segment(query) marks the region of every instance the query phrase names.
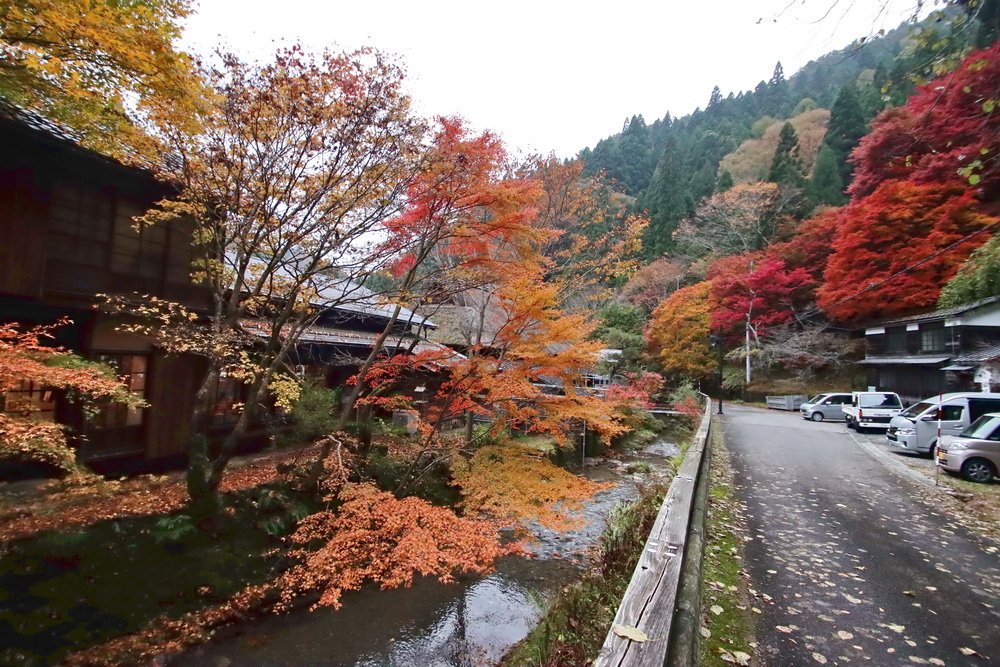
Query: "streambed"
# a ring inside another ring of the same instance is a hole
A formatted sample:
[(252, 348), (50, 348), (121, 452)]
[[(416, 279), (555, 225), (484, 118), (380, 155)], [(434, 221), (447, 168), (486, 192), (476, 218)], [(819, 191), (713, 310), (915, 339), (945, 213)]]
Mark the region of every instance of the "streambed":
[[(483, 577), (463, 577), (449, 586), (432, 579), (417, 580), (411, 588), (382, 591), (374, 587), (344, 595), (342, 609), (300, 610), (251, 622), (191, 651), (170, 663), (178, 665), (297, 665), (308, 664), (378, 666), (473, 666), (494, 664), (539, 621), (547, 600), (560, 588), (572, 582), (585, 565), (587, 551), (596, 544), (605, 527), (608, 513), (616, 505), (636, 498), (639, 485), (664, 468), (669, 457), (677, 453), (677, 446), (664, 439), (621, 461), (590, 460), (583, 473), (589, 478), (615, 484), (594, 497), (583, 510), (584, 525), (574, 531), (560, 533), (537, 527), (534, 531), (537, 541), (532, 544), (533, 558), (509, 557), (500, 561), (494, 574)], [(645, 462), (654, 472), (629, 474), (628, 466)]]

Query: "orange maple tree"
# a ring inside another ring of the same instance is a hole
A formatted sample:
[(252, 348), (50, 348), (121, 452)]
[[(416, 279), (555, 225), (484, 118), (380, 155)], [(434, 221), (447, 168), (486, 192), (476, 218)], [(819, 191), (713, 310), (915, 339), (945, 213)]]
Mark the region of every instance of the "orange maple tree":
[(523, 551), (518, 543), (500, 545), (497, 525), (488, 522), (459, 517), (449, 509), (437, 507), (416, 497), (400, 499), (369, 484), (350, 484), (338, 494), (339, 507), (335, 510), (322, 511), (304, 518), (288, 540), (292, 547), (288, 555), (297, 562), (279, 577), (278, 584), (281, 595), (280, 610), (305, 593), (315, 591), (321, 594), (314, 607), (327, 606), (339, 608), (342, 594), (370, 582), (388, 588), (411, 585), (415, 576), (434, 576), (444, 583), (452, 582), (458, 573), (488, 573), (499, 556)]
[[(541, 250), (548, 260), (547, 275), (559, 279), (564, 290), (574, 297), (593, 303), (601, 300), (613, 282), (626, 278), (639, 268), (643, 234), (649, 223), (648, 219), (632, 212), (628, 198), (615, 190), (602, 173), (592, 177), (583, 177), (583, 161), (562, 162), (554, 156), (532, 159), (523, 169), (540, 187), (535, 225), (550, 232)], [(568, 294), (563, 300), (571, 300)]]
[(508, 522), (527, 522), (536, 521), (541, 525), (554, 530), (566, 530), (580, 526), (581, 518), (575, 514), (595, 493), (609, 486), (576, 475), (551, 463), (543, 452), (512, 443), (504, 445), (490, 445), (479, 448), (469, 459), (457, 459), (453, 473), (454, 483), (461, 489), (463, 509), (474, 514), (482, 514)]
[(649, 350), (665, 372), (674, 376), (698, 379), (710, 377), (714, 371), (716, 363), (710, 345), (710, 315), (713, 309), (711, 281), (703, 281), (676, 291), (655, 309), (646, 330), (646, 336)]
[[(29, 383), (49, 389), (64, 392), (68, 397), (79, 400), (86, 410), (93, 412), (101, 403), (116, 402), (139, 408), (143, 405), (114, 374), (111, 369), (103, 365), (87, 361), (61, 348), (44, 344), (53, 338), (52, 331), (68, 322), (61, 321), (54, 324), (38, 326), (22, 330), (14, 323), (0, 324), (0, 397)], [(0, 413), (0, 460), (45, 463), (65, 472), (78, 473), (82, 471), (76, 462), (74, 450), (67, 444), (65, 427), (56, 423), (40, 421), (30, 407), (18, 405), (8, 400)]]

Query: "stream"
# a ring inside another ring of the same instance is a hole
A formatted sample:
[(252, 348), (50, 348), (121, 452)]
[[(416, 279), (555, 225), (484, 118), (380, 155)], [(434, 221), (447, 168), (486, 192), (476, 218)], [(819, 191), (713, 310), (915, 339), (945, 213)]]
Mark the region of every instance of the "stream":
[(596, 544), (605, 527), (608, 513), (616, 505), (636, 498), (639, 485), (650, 478), (650, 473), (628, 474), (628, 464), (645, 462), (657, 473), (678, 450), (674, 444), (663, 439), (622, 460), (588, 459), (583, 474), (590, 479), (612, 482), (614, 486), (597, 494), (583, 509), (584, 525), (574, 531), (559, 533), (538, 527), (533, 531), (537, 540), (529, 545), (534, 558), (508, 557), (499, 561), (492, 575), (459, 577), (456, 583), (445, 585), (432, 578), (418, 579), (412, 587), (383, 591), (374, 586), (344, 595), (342, 609), (298, 610), (285, 615), (266, 617), (236, 628), (172, 661), (172, 665), (227, 667), (231, 665), (320, 665), (469, 667), (494, 664), (536, 625), (552, 595), (575, 579), (585, 566), (588, 550)]

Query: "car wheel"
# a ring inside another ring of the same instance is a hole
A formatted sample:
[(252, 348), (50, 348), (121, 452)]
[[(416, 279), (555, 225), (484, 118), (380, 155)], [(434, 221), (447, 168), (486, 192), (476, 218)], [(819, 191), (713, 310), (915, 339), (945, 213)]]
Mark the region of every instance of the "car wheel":
[(936, 441), (931, 443), (930, 447), (927, 454), (932, 460), (934, 459), (936, 454), (937, 443)]
[(990, 482), (996, 474), (996, 470), (994, 465), (989, 460), (981, 458), (972, 458), (963, 463), (961, 470), (963, 477), (970, 481), (980, 483)]
[(818, 412), (813, 412), (810, 417), (811, 420), (815, 422), (819, 422), (823, 421), (824, 417), (823, 413), (816, 411)]

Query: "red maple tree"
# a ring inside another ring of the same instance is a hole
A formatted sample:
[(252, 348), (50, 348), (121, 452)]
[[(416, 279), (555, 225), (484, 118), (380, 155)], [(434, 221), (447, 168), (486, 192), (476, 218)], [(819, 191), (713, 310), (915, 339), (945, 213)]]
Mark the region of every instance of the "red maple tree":
[(871, 194), (887, 179), (906, 179), (918, 184), (965, 182), (979, 189), (980, 200), (995, 208), (1000, 194), (1000, 57), (1000, 41), (992, 46), (969, 54), (955, 71), (937, 78), (918, 89), (903, 107), (887, 109), (876, 118), (869, 133), (852, 153), (855, 170), (849, 192), (855, 201)]
[(870, 195), (847, 206), (844, 211), (842, 228), (836, 239), (817, 297), (818, 304), (831, 316), (842, 321), (874, 320), (934, 306), (941, 289), (971, 252), (989, 237), (984, 231), (998, 219), (978, 212), (976, 192), (959, 182), (945, 184), (890, 180), (882, 184)]
[(783, 261), (756, 253), (732, 256), (716, 261), (709, 269), (713, 299), (716, 305), (710, 317), (711, 328), (732, 343), (743, 337), (748, 327), (754, 339), (763, 334), (770, 328), (791, 321), (796, 310), (804, 306), (816, 283), (804, 268), (789, 268)]

